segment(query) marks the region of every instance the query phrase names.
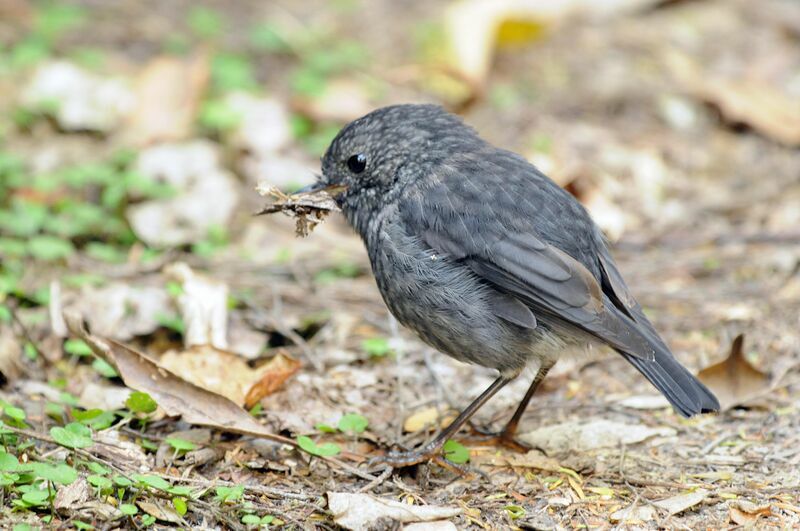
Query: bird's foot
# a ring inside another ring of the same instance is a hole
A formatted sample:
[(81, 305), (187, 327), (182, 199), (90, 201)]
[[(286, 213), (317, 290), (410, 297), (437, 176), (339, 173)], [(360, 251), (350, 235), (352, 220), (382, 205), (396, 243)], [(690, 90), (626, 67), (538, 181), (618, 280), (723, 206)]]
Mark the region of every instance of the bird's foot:
[(437, 461), (444, 458), (441, 453), (443, 442), (433, 441), (415, 450), (403, 451), (391, 450), (383, 456), (373, 458), (367, 463), (367, 467), (371, 470), (382, 465), (394, 468), (403, 468), (412, 466), (429, 461)]
[(481, 472), (471, 467), (450, 461), (442, 453), (442, 448), (445, 442), (435, 440), (425, 445), (418, 449), (409, 451), (401, 451), (393, 450), (384, 455), (370, 459), (367, 463), (367, 470), (374, 471), (380, 469), (396, 469), (409, 467), (429, 462), (434, 463), (452, 472), (465, 476), (486, 475)]
[(507, 429), (497, 432), (471, 424), (469, 424), (474, 436), (466, 439), (470, 444), (484, 446), (498, 446), (506, 448), (519, 453), (526, 453), (536, 448), (515, 439), (515, 430), (511, 431)]

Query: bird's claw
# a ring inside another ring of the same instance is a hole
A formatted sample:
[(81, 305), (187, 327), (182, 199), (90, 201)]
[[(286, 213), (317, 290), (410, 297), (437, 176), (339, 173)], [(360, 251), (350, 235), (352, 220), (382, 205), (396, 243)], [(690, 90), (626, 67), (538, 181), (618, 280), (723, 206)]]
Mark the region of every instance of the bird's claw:
[(405, 451), (390, 450), (387, 454), (370, 459), (367, 463), (368, 470), (373, 470), (373, 468), (382, 465), (396, 469), (413, 466), (425, 462), (435, 460), (440, 457), (444, 459), (440, 454), (442, 444), (429, 444), (417, 450)]

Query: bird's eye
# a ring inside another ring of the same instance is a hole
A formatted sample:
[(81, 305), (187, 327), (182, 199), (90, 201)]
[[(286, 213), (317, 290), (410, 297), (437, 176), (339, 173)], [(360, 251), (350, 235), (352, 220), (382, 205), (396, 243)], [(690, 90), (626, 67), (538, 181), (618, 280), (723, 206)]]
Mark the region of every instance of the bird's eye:
[(356, 174), (363, 172), (366, 167), (367, 161), (366, 157), (363, 153), (359, 153), (350, 157), (347, 161), (347, 165), (350, 170), (351, 171)]

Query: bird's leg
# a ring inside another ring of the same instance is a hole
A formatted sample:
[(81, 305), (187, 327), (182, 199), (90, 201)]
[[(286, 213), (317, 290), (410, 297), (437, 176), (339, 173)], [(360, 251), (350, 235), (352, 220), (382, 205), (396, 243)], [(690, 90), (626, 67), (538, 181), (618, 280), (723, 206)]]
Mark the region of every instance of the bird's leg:
[(514, 439), (521, 419), (529, 403), (537, 389), (555, 363), (543, 361), (525, 395), (511, 418), (505, 426), (503, 430), (497, 433), (491, 432), (486, 432), (473, 426), (474, 430), (489, 437), (480, 441), (484, 444), (491, 445), (498, 444), (517, 451), (526, 452), (532, 448)]
[(471, 416), (502, 388), (515, 378), (501, 375), (487, 389), (459, 414), (457, 418), (437, 435), (434, 439), (419, 449), (405, 452), (390, 452), (384, 456), (376, 458), (370, 461), (369, 465), (385, 464), (394, 468), (403, 468), (441, 457), (440, 453), (443, 446), (461, 427)]

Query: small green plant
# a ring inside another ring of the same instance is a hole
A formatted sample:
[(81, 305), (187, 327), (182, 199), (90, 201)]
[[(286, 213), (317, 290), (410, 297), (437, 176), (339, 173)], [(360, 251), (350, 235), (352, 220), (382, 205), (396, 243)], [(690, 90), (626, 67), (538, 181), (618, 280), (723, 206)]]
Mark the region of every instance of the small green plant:
[(230, 131), (234, 129), (241, 123), (243, 116), (238, 110), (232, 107), (223, 99), (209, 99), (204, 102), (201, 107), (199, 112), (198, 121), (201, 127), (211, 132), (218, 133), (222, 133)]
[(227, 53), (219, 53), (213, 58), (211, 68), (211, 76), (213, 88), (220, 93), (223, 93), (236, 90), (253, 90), (258, 87), (252, 65), (246, 56)]
[(156, 490), (168, 492), (171, 487), (170, 483), (161, 477), (152, 475), (136, 474), (131, 477), (137, 484), (140, 488), (148, 487)]
[(222, 486), (217, 486), (215, 492), (216, 492), (215, 501), (221, 504), (228, 503), (233, 503), (239, 501), (244, 496), (244, 485), (237, 485), (232, 487)]
[(185, 452), (193, 450), (197, 448), (197, 445), (194, 443), (180, 438), (172, 437), (165, 440), (176, 452)]
[(268, 526), (274, 522), (275, 520), (274, 516), (270, 515), (264, 515), (262, 518), (254, 514), (244, 514), (241, 520), (242, 523), (249, 526), (260, 526), (258, 527)]
[(330, 457), (339, 454), (341, 450), (338, 445), (328, 442), (319, 445), (310, 438), (306, 436), (297, 436), (297, 442), (300, 448), (309, 454), (321, 457)]
[(508, 514), (511, 520), (516, 520), (521, 518), (526, 515), (526, 510), (522, 506), (516, 505), (508, 505), (503, 508)]
[(91, 429), (83, 424), (76, 422), (72, 422), (63, 427), (52, 427), (50, 430), (51, 437), (59, 444), (68, 448), (84, 448), (92, 446), (93, 442), (91, 434)]
[(444, 444), (443, 449), (445, 458), (454, 463), (459, 464), (463, 464), (468, 462), (470, 457), (468, 449), (456, 441), (452, 440), (449, 440)]
[(187, 515), (188, 507), (185, 498), (176, 496), (171, 499), (173, 507), (177, 513), (181, 516)]
[(219, 37), (223, 30), (223, 22), (221, 14), (214, 10), (207, 8), (198, 6), (191, 9), (188, 16), (188, 24), (193, 33), (199, 37), (205, 39), (213, 39)]
[(135, 516), (138, 512), (138, 508), (133, 504), (120, 504), (119, 509), (122, 514), (128, 516)]
[(83, 410), (73, 409), (71, 411), (72, 418), (76, 421), (84, 424), (95, 430), (102, 430), (111, 426), (117, 420), (117, 415), (112, 411), (106, 411), (98, 409)]
[(263, 22), (255, 25), (249, 32), (249, 42), (256, 50), (274, 53), (281, 53), (290, 51), (291, 47), (289, 43), (289, 39), (279, 27), (268, 22)]
[(336, 433), (337, 429), (329, 425), (322, 423), (315, 425), (315, 429), (322, 433)]
[(146, 393), (138, 391), (134, 391), (129, 396), (125, 403), (127, 408), (133, 413), (138, 414), (144, 414), (146, 415), (154, 412), (157, 408), (157, 403)]
[(362, 341), (361, 346), (362, 350), (372, 357), (383, 357), (391, 352), (391, 348), (388, 339), (383, 337), (375, 337), (373, 338), (369, 338)]
[(98, 372), (102, 376), (109, 378), (114, 378), (119, 376), (115, 368), (103, 359), (96, 358), (92, 364), (93, 369)]
[(368, 420), (360, 414), (346, 414), (342, 416), (338, 423), (338, 429), (345, 433), (359, 434), (364, 432), (368, 425)]
[(78, 339), (69, 339), (64, 342), (63, 348), (66, 353), (71, 354), (75, 356), (88, 356), (92, 354), (92, 351), (88, 344), (82, 340)]

